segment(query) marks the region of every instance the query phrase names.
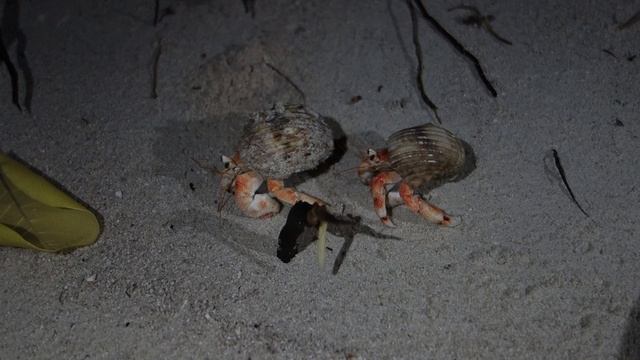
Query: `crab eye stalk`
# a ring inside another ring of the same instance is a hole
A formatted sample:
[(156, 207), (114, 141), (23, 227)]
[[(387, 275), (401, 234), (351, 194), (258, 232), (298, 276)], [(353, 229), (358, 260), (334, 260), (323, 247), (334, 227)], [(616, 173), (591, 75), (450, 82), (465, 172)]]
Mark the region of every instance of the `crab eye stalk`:
[(225, 170), (231, 169), (230, 168), (235, 165), (232, 159), (224, 155), (223, 156), (222, 154), (221, 159)]
[(377, 155), (376, 151), (372, 149), (368, 149), (367, 152), (368, 159), (371, 161), (374, 161), (376, 159)]

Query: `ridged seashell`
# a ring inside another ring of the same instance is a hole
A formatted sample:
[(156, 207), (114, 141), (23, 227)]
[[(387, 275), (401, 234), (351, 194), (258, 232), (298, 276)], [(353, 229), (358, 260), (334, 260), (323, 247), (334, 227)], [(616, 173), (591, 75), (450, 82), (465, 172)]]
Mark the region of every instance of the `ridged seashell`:
[(391, 166), (406, 181), (415, 189), (422, 187), (432, 187), (448, 181), (452, 181), (462, 174), (465, 163), (465, 149), (463, 143), (448, 130), (432, 124), (426, 124), (397, 131), (388, 138), (388, 145)]
[(245, 128), (239, 151), (241, 161), (249, 168), (256, 171), (268, 178), (283, 179), (292, 174), (312, 169), (316, 167), (330, 156), (333, 151), (334, 143), (331, 129), (319, 115), (306, 109), (301, 105), (276, 105), (273, 110), (258, 113), (253, 116), (251, 121)]

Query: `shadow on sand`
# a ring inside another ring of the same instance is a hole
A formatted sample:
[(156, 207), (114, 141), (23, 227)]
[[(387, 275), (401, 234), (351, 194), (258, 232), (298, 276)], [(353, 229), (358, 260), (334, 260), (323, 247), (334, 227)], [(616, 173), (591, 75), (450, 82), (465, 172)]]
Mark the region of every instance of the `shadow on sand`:
[(640, 360), (640, 297), (638, 297), (628, 317), (625, 331), (620, 346), (619, 359), (624, 360)]

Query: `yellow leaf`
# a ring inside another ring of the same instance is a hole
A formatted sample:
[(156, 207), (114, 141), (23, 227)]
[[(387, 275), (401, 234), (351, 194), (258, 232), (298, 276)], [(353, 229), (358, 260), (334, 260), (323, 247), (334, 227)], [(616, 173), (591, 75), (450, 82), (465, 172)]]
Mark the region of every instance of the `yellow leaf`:
[(92, 212), (46, 180), (23, 165), (0, 152), (0, 246), (6, 246), (19, 247), (52, 252), (66, 250), (88, 245), (95, 242), (100, 233), (100, 225), (96, 217)]

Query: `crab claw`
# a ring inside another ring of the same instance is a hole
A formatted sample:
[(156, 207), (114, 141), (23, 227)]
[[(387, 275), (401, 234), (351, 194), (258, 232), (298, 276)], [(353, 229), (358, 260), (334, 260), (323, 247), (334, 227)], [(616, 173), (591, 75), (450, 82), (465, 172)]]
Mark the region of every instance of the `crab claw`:
[(433, 223), (445, 226), (453, 226), (459, 223), (458, 219), (449, 215), (443, 210), (438, 207), (428, 203), (419, 195), (414, 193), (414, 191), (404, 180), (400, 185), (399, 192), (407, 207), (408, 207), (414, 212), (420, 215), (427, 220)]
[(317, 203), (319, 205), (324, 206), (328, 205), (326, 202), (316, 197), (303, 192), (299, 191), (292, 187), (285, 187), (283, 181), (274, 179), (267, 179), (267, 186), (270, 194), (271, 194), (281, 201), (288, 204), (293, 205), (298, 202), (301, 201), (312, 205)]
[(262, 177), (254, 171), (250, 171), (239, 175), (235, 179), (235, 190), (234, 195), (236, 203), (243, 213), (250, 217), (259, 218), (267, 218), (277, 214), (280, 210), (280, 205), (277, 201), (267, 194), (255, 194), (263, 181)]

